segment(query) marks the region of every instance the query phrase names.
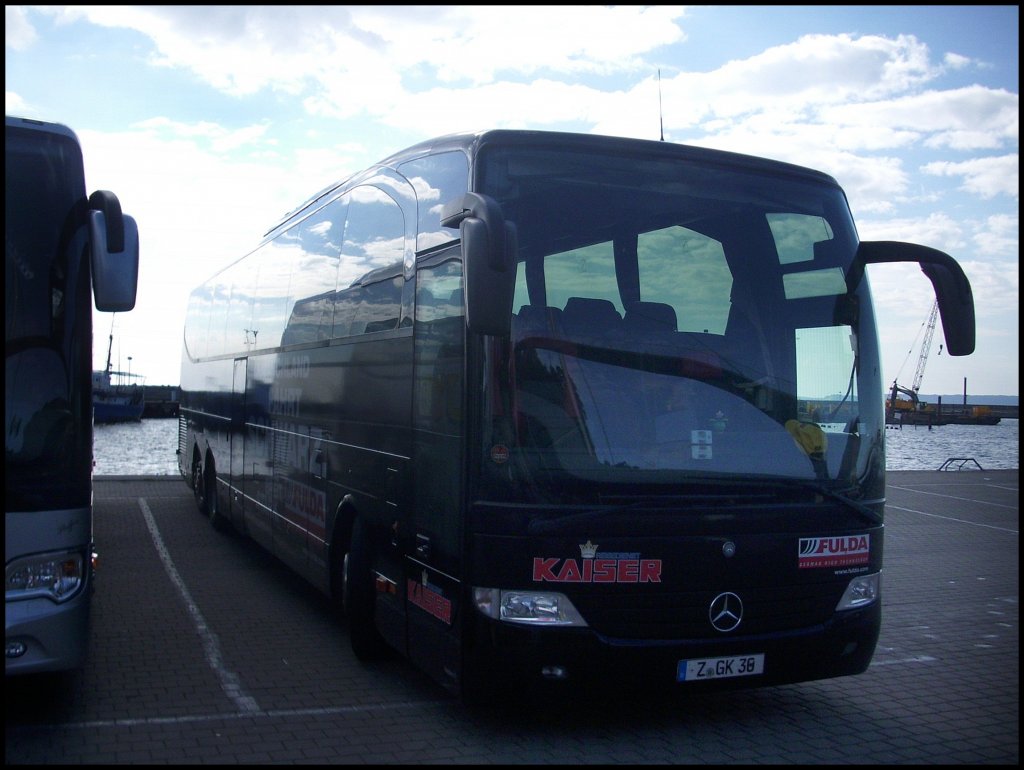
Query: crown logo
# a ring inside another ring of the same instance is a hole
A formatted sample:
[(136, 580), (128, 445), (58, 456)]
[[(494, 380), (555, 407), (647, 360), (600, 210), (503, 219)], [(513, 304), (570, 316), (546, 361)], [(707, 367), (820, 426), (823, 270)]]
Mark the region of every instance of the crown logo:
[(584, 544), (580, 544), (579, 547), (583, 558), (594, 558), (597, 551), (598, 545), (594, 544), (589, 540)]

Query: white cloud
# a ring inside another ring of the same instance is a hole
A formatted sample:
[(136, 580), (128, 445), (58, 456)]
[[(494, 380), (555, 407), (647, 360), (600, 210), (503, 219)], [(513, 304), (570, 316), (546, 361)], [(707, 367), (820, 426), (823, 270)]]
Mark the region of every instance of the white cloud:
[(20, 95), (14, 92), (9, 91), (5, 91), (5, 115), (14, 115), (24, 117), (28, 117), (33, 110)]
[(261, 141), (267, 133), (268, 127), (266, 123), (231, 129), (226, 128), (216, 123), (206, 121), (190, 124), (174, 121), (164, 117), (155, 117), (138, 123), (134, 127), (152, 134), (175, 139), (204, 140), (208, 143), (211, 150), (216, 153), (227, 153), (245, 147), (258, 147), (264, 145)]
[[(1010, 260), (991, 260), (987, 256), (984, 260), (964, 260), (960, 263), (971, 282), (975, 299), (976, 313), (980, 319), (995, 319), (1004, 315), (1011, 315), (1015, 318), (1019, 316), (1019, 263), (1016, 259)], [(1017, 329), (1019, 324), (1014, 323), (1012, 328)]]
[(20, 6), (5, 6), (5, 47), (17, 51), (27, 50), (37, 39), (37, 32), (27, 18), (25, 8)]
[(990, 148), (1004, 145), (1008, 141), (1017, 142), (1019, 127), (1019, 97), (1004, 90), (975, 85), (967, 88), (944, 90), (931, 90), (916, 94), (909, 94), (886, 100), (829, 107), (820, 113), (820, 119), (855, 128), (871, 128), (882, 126), (913, 132), (928, 137), (928, 145), (934, 147), (946, 146), (961, 149)]
[(394, 127), (407, 127), (412, 123), (428, 136), (482, 128), (501, 127), (506, 128), (547, 127), (579, 120), (593, 124), (605, 114), (608, 100), (621, 99), (621, 95), (602, 92), (584, 85), (565, 83), (543, 79), (528, 84), (505, 82), (494, 83), (470, 89), (435, 89), (380, 103), (379, 119)]
[(783, 108), (794, 110), (875, 99), (899, 93), (932, 79), (938, 72), (928, 64), (928, 48), (911, 36), (900, 36), (894, 39), (872, 36), (854, 38), (848, 35), (807, 35), (793, 43), (774, 47), (748, 59), (730, 62), (709, 73), (683, 73), (663, 82), (666, 105), (685, 105), (679, 121), (673, 109), (666, 107), (666, 127), (687, 127), (702, 115), (730, 117)]
[(977, 252), (984, 257), (1019, 256), (1019, 215), (1001, 215), (988, 216), (982, 225), (978, 227), (973, 239), (977, 246)]
[(155, 46), (154, 64), (186, 68), (213, 87), (233, 95), (249, 95), (265, 88), (294, 94), (315, 93), (318, 105), (332, 95), (338, 102), (334, 112), (350, 113), (367, 91), (384, 88), (394, 97), (415, 91), (417, 69), (445, 83), (486, 84), (500, 73), (528, 78), (544, 72), (578, 75), (629, 71), (641, 66), (640, 56), (660, 46), (681, 41), (685, 36), (676, 22), (685, 13), (680, 6), (288, 6), (194, 6), (84, 7), (47, 11), (66, 21), (85, 18), (96, 24), (131, 28), (151, 38)]
[(948, 69), (956, 70), (966, 68), (973, 63), (970, 58), (951, 52), (947, 52), (943, 58), (944, 63)]
[(990, 199), (1000, 195), (1005, 195), (1019, 200), (1019, 155), (1015, 153), (998, 157), (979, 158), (961, 162), (937, 161), (926, 164), (921, 169), (924, 173), (937, 176), (962, 177), (961, 189), (985, 199)]
[(967, 243), (963, 225), (945, 213), (934, 213), (921, 218), (889, 219), (885, 220), (862, 218), (858, 221), (858, 230), (862, 240), (883, 240), (909, 241), (941, 250), (955, 256)]

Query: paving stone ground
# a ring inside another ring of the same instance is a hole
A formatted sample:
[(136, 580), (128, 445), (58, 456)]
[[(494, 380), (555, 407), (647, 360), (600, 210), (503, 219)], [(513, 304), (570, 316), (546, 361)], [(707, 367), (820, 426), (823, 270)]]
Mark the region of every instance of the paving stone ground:
[[(860, 676), (690, 698), (608, 693), (606, 698), (465, 708), (400, 658), (366, 666), (352, 657), (344, 624), (331, 616), (325, 599), (248, 540), (214, 532), (198, 514), (186, 483), (175, 477), (98, 477), (95, 532), (100, 558), (88, 660), (83, 670), (63, 676), (9, 678), (5, 683), (5, 764), (298, 763), (395, 764), (1019, 764), (1018, 471), (889, 472), (882, 632), (872, 667)], [(160, 540), (173, 571), (157, 556)]]

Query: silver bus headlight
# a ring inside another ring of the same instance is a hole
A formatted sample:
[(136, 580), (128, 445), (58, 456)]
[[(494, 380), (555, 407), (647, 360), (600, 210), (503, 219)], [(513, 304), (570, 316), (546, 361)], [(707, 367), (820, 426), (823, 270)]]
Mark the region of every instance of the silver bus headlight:
[(587, 624), (567, 596), (557, 592), (533, 591), (518, 591), (475, 587), (473, 591), (474, 603), (478, 611), (488, 617), (506, 622), (542, 626), (563, 626), (586, 627)]
[(877, 600), (880, 594), (880, 572), (856, 577), (851, 580), (836, 607), (836, 611), (848, 610), (862, 607), (872, 603)]
[(12, 561), (6, 568), (5, 583), (5, 601), (42, 597), (58, 602), (63, 602), (74, 596), (84, 583), (85, 577), (83, 558), (79, 552), (62, 552), (33, 555)]

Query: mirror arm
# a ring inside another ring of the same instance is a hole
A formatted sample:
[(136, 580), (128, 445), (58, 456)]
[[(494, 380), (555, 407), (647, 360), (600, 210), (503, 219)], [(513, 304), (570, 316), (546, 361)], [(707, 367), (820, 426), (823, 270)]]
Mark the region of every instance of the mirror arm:
[(848, 291), (852, 293), (861, 281), (867, 264), (902, 262), (917, 262), (923, 272), (931, 282), (938, 300), (948, 351), (951, 355), (966, 355), (972, 353), (975, 347), (975, 313), (973, 295), (970, 284), (960, 265), (949, 255), (939, 250), (917, 244), (889, 241), (861, 241), (847, 276)]

